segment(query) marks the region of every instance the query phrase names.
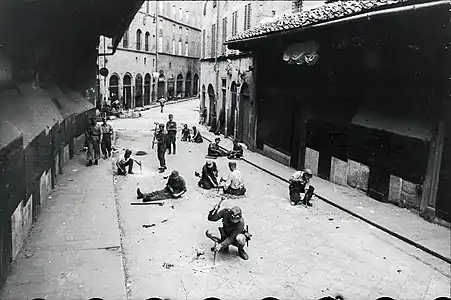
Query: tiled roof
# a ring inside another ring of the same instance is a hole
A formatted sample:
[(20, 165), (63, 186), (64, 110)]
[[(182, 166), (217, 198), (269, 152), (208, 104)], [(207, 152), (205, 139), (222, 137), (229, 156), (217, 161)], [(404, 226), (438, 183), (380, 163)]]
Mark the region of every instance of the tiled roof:
[(360, 14), (375, 10), (392, 6), (405, 2), (413, 2), (408, 0), (362, 0), (358, 1), (341, 1), (329, 3), (311, 10), (301, 12), (278, 18), (270, 22), (259, 25), (242, 32), (234, 36), (225, 43), (240, 42), (238, 41), (256, 38), (273, 33), (292, 30), (319, 24), (335, 20), (342, 18)]

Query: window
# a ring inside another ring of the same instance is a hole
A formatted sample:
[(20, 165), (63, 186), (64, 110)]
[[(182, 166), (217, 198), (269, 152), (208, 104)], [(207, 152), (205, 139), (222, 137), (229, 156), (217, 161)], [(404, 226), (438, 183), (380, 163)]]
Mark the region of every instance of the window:
[(216, 53), (216, 24), (212, 24), (211, 29), (211, 49), (210, 53), (211, 57), (215, 57)]
[(159, 3), (158, 6), (159, 10), (159, 14), (162, 15), (164, 14), (164, 9), (163, 5), (164, 6), (163, 2), (157, 2)]
[(173, 25), (173, 33), (174, 35), (176, 30), (176, 26), (174, 23)]
[(213, 0), (213, 7), (216, 7), (217, 5), (217, 0)]
[(128, 31), (127, 29), (124, 33), (123, 38), (123, 46), (124, 48), (128, 48)]
[(179, 20), (182, 21), (183, 21), (183, 14), (181, 6), (179, 9)]
[(207, 2), (205, 2), (204, 7), (203, 14), (205, 17), (206, 13), (207, 9), (206, 11), (207, 6)]
[(172, 39), (172, 54), (175, 55), (176, 53), (176, 48), (175, 39)]
[(152, 62), (152, 67), (155, 67), (155, 59), (153, 59)]
[(189, 22), (189, 13), (188, 9), (185, 13), (185, 20), (188, 24)]
[(187, 27), (186, 32), (186, 36), (188, 39), (189, 33), (189, 29)]
[(182, 46), (182, 40), (180, 39), (178, 43), (178, 55), (180, 55), (181, 57), (183, 49)]
[(301, 0), (294, 0), (296, 1), (292, 1), (292, 12), (295, 13), (301, 12), (303, 7), (303, 1)]
[(176, 16), (176, 9), (175, 5), (173, 5), (172, 10), (172, 15), (174, 19)]
[(206, 55), (205, 50), (206, 52), (206, 32), (207, 31), (203, 30), (202, 35), (202, 54), (201, 52), (202, 57), (205, 57)]
[(155, 45), (156, 36), (154, 35), (152, 35), (151, 47), (151, 51), (155, 51), (156, 50)]
[(149, 10), (150, 6), (150, 2), (148, 1), (146, 1), (146, 13), (149, 14), (150, 12), (150, 8)]
[(245, 6), (244, 24), (244, 30), (246, 30), (250, 28), (251, 21), (250, 23), (251, 16), (251, 3), (250, 3)]
[(237, 13), (238, 13), (236, 10), (234, 13), (233, 11), (232, 18), (232, 36), (236, 35), (237, 33), (237, 23), (238, 17)]
[(141, 50), (141, 31), (139, 28), (136, 33), (136, 50)]
[(144, 65), (148, 64), (147, 63), (147, 58), (144, 58)]
[(145, 51), (149, 51), (149, 41), (150, 33), (148, 32), (146, 32), (145, 37)]
[(182, 26), (180, 26), (179, 29), (179, 34), (182, 35)]
[(173, 68), (172, 67), (172, 63), (170, 61), (169, 63), (169, 69)]
[(163, 37), (161, 33), (158, 38), (158, 52), (163, 52)]
[(226, 52), (226, 45), (224, 43), (226, 42), (227, 38), (227, 17), (225, 17), (224, 19), (223, 17), (222, 28), (222, 43), (221, 50), (222, 54), (225, 54)]
[(185, 56), (189, 56), (189, 44), (187, 41), (185, 44)]
[(193, 50), (191, 50), (193, 54), (193, 56), (197, 56), (198, 55), (197, 51), (198, 51), (196, 46), (197, 46), (194, 42), (193, 40), (191, 43), (191, 49)]

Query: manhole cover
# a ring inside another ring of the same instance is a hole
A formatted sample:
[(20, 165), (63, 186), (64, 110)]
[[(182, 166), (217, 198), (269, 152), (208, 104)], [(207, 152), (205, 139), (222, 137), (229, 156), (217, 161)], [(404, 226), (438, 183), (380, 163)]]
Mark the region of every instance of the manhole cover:
[(147, 152), (143, 151), (137, 151), (136, 154), (138, 156), (142, 156), (147, 155)]

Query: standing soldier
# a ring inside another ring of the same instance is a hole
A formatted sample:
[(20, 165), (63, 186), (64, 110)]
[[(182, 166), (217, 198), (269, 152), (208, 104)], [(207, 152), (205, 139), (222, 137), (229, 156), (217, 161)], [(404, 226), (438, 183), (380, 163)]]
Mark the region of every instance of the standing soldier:
[(167, 141), (168, 145), (167, 145), (169, 152), (168, 150), (168, 154), (171, 154), (171, 144), (172, 146), (174, 156), (176, 153), (176, 141), (177, 125), (175, 121), (173, 121), (173, 115), (171, 114), (169, 114), (169, 120), (166, 124), (166, 128), (168, 135), (168, 139)]
[(102, 131), (101, 126), (97, 125), (96, 118), (91, 118), (90, 123), (85, 133), (85, 137), (87, 144), (88, 149), (87, 154), (87, 159), (88, 161), (87, 166), (92, 166), (93, 164), (92, 160), (95, 159), (94, 164), (96, 165), (98, 164), (98, 160), (100, 157), (100, 143), (102, 139)]
[(164, 124), (159, 124), (159, 128), (157, 132), (154, 134), (156, 134), (157, 146), (157, 157), (160, 163), (160, 167), (159, 169), (160, 173), (163, 173), (167, 168), (166, 166), (165, 155), (167, 143), (167, 133), (164, 128)]
[(102, 118), (103, 122), (101, 126), (102, 132), (102, 141), (101, 146), (102, 154), (104, 155), (104, 159), (106, 159), (111, 156), (112, 146), (112, 141), (113, 129), (111, 125), (106, 122), (106, 118)]

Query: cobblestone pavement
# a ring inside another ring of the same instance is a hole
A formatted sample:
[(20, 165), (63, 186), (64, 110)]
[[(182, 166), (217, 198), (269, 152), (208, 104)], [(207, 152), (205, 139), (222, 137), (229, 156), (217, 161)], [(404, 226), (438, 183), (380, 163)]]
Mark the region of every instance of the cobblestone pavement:
[[(144, 112), (142, 118), (118, 120), (111, 122), (117, 131), (117, 147), (121, 149), (130, 148), (134, 153), (139, 150), (147, 151), (148, 155), (142, 156), (143, 166), (142, 172), (136, 166), (134, 175), (115, 178), (115, 191), (120, 220), (128, 299), (145, 299), (152, 296), (165, 297), (173, 299), (202, 299), (210, 295), (224, 299), (260, 299), (266, 296), (276, 296), (282, 299), (317, 299), (321, 296), (340, 293), (349, 299), (375, 299), (382, 295), (400, 299), (432, 299), (439, 296), (450, 296), (450, 276), (449, 265), (319, 200), (315, 200), (312, 208), (293, 207), (288, 203), (287, 184), (243, 162), (238, 162), (238, 167), (245, 175), (248, 192), (246, 197), (225, 200), (223, 207), (238, 205), (243, 209), (243, 215), (253, 235), (247, 250), (251, 259), (242, 261), (233, 250), (228, 254), (219, 254), (214, 268), (212, 255), (209, 250), (213, 243), (204, 236), (205, 229), (215, 230), (220, 224), (209, 222), (206, 217), (209, 210), (217, 203), (219, 196), (216, 191), (204, 191), (197, 187), (197, 180), (193, 173), (200, 170), (204, 162), (207, 146), (206, 142), (200, 145), (180, 142), (180, 133), (177, 142), (177, 155), (167, 155), (168, 173), (158, 174), (155, 150), (151, 149), (153, 122), (166, 122), (168, 113), (172, 113), (179, 126), (185, 122), (192, 126), (198, 122), (197, 101), (189, 101), (165, 107), (164, 115), (157, 108)], [(163, 188), (166, 180), (162, 178), (176, 168), (187, 182), (188, 190), (182, 199), (166, 201), (165, 206), (130, 206), (136, 199), (136, 187), (148, 191)], [(227, 176), (227, 159), (222, 158), (217, 160), (220, 176)], [(205, 250), (205, 255), (196, 260), (196, 251), (199, 247)], [(144, 228), (146, 224), (156, 226)]]

